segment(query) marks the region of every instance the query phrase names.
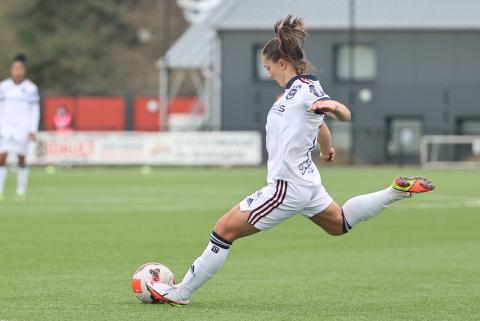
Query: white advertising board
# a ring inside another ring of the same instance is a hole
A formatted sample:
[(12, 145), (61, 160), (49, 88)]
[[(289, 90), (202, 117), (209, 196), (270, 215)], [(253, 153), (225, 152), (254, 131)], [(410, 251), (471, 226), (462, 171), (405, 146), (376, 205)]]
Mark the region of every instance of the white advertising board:
[(59, 134), (52, 132), (42, 132), (38, 134), (37, 142), (31, 146), (28, 157), (29, 164), (37, 165), (53, 165), (58, 164), (81, 165), (184, 165), (192, 166), (197, 165), (219, 165), (223, 166), (240, 165), (259, 165), (262, 160), (262, 148), (260, 132), (179, 132), (157, 133), (122, 132), (75, 132), (68, 134)]

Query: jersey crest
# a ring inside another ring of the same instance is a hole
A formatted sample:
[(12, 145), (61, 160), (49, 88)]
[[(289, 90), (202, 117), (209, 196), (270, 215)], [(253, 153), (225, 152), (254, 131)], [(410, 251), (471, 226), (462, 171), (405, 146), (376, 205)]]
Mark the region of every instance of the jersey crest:
[(297, 93), (297, 89), (293, 88), (288, 92), (288, 93), (286, 97), (287, 100), (292, 99), (295, 95)]

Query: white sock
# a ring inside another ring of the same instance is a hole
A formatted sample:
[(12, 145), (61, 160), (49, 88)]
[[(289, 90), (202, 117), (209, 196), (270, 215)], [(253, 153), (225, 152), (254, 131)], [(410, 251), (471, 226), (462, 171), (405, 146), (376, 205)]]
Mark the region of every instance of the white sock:
[(8, 169), (7, 166), (0, 166), (0, 194), (2, 194), (4, 190), (5, 181), (8, 173)]
[(410, 193), (398, 191), (389, 186), (387, 189), (372, 193), (354, 197), (348, 200), (342, 207), (345, 221), (344, 222), (344, 231), (347, 232), (355, 225), (361, 221), (365, 221), (380, 213), (383, 210), (390, 204), (395, 201), (403, 199), (410, 196)]
[(178, 295), (181, 300), (189, 300), (195, 291), (201, 287), (205, 283), (216, 274), (223, 265), (227, 257), (231, 243), (221, 237), (213, 231), (209, 242), (202, 255), (195, 260), (179, 285)]
[(28, 175), (29, 171), (28, 167), (20, 167), (18, 168), (17, 177), (17, 186), (16, 191), (17, 195), (24, 195), (26, 194), (28, 179)]

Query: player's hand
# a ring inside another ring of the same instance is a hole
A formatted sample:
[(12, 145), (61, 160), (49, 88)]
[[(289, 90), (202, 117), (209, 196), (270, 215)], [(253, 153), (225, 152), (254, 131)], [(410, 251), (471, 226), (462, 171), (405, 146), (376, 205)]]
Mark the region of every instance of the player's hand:
[(328, 161), (333, 161), (335, 156), (335, 149), (333, 147), (329, 147), (331, 148), (325, 151), (321, 151), (320, 154), (320, 156), (323, 160)]
[(307, 111), (316, 113), (317, 114), (323, 114), (328, 112), (332, 113), (336, 111), (337, 107), (337, 105), (336, 101), (330, 100), (321, 100), (323, 101), (318, 101), (313, 104)]
[(28, 140), (31, 141), (36, 141), (36, 137), (37, 138), (35, 133), (29, 133), (28, 136)]

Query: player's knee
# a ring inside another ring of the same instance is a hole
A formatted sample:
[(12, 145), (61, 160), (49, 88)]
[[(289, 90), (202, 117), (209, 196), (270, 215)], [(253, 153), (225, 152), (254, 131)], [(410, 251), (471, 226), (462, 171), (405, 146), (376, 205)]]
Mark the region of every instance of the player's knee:
[(227, 216), (224, 216), (218, 220), (214, 228), (214, 231), (219, 235), (226, 240), (230, 241), (234, 241), (236, 237), (234, 229), (230, 226), (229, 221)]
[(335, 229), (326, 230), (327, 233), (332, 236), (340, 236), (344, 234), (345, 234), (345, 233), (342, 228), (338, 229), (339, 228), (333, 228)]
[(346, 233), (343, 227), (343, 220), (339, 220), (334, 223), (328, 226), (328, 228), (324, 228), (324, 229), (329, 235), (336, 236), (340, 236)]

